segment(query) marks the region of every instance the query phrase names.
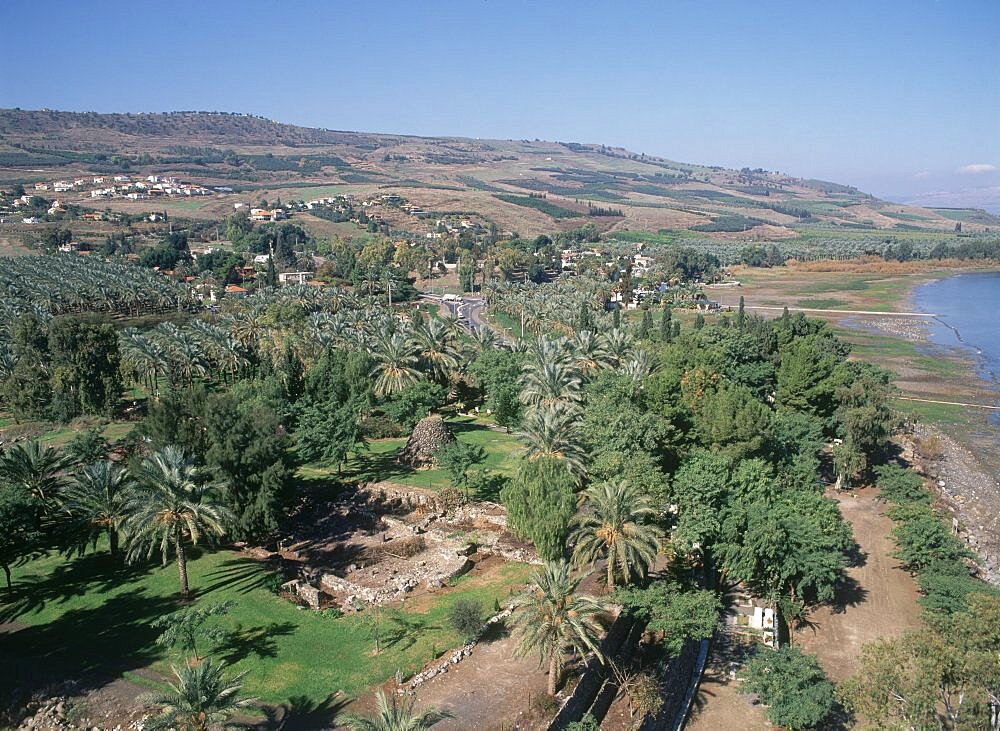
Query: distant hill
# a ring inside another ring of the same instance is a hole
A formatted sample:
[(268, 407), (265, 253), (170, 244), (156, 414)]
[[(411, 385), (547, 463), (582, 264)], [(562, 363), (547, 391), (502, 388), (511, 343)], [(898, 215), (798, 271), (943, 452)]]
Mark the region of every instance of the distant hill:
[(32, 182), (79, 172), (152, 171), (176, 174), (198, 182), (247, 189), (268, 190), (340, 185), (352, 191), (395, 190), (430, 211), (479, 213), (502, 229), (528, 234), (593, 225), (601, 231), (687, 229), (717, 238), (770, 240), (797, 237), (810, 228), (844, 231), (950, 231), (956, 218), (923, 208), (881, 201), (848, 185), (794, 177), (759, 169), (732, 170), (679, 162), (599, 144), (532, 140), (488, 140), (379, 134), (298, 127), (250, 115), (210, 112), (180, 112), (148, 114), (110, 114), (0, 109), (0, 181)]
[(913, 197), (908, 201), (909, 205), (937, 208), (957, 208), (980, 209), (988, 215), (992, 214), (993, 225), (1000, 224), (1000, 186), (988, 186), (984, 187), (970, 188), (957, 191), (945, 191), (929, 193)]

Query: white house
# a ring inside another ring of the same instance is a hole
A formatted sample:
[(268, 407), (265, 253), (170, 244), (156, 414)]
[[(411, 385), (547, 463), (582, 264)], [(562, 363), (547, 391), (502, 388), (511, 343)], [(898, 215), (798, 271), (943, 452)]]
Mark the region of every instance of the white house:
[(312, 272), (284, 272), (278, 274), (279, 283), (284, 286), (293, 285), (304, 284), (310, 280), (312, 276)]

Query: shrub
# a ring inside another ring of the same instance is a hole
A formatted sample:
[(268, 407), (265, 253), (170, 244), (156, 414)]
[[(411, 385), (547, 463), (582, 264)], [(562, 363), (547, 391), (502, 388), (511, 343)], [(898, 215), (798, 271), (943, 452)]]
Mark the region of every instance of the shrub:
[(742, 676), (746, 693), (756, 693), (767, 707), (768, 716), (773, 724), (796, 729), (810, 728), (817, 725), (830, 715), (835, 705), (834, 686), (827, 678), (815, 657), (803, 653), (796, 647), (786, 646), (774, 651), (761, 649), (747, 665)]
[(965, 558), (971, 558), (972, 554), (950, 531), (942, 521), (940, 517), (929, 504), (911, 503), (907, 505), (893, 507), (887, 513), (897, 524), (893, 529), (893, 536), (898, 548), (896, 555), (909, 570), (918, 572), (936, 562), (943, 561), (958, 562)]
[(570, 722), (566, 727), (566, 731), (600, 731), (600, 725), (592, 714), (588, 713), (579, 721)]
[(911, 470), (894, 465), (882, 465), (874, 469), (877, 479), (877, 485), (883, 499), (901, 505), (912, 503), (930, 503), (930, 497), (919, 475)]
[(454, 487), (448, 487), (441, 490), (438, 495), (439, 499), (447, 512), (451, 512), (466, 503), (466, 497), (461, 491)]
[(932, 434), (924, 438), (915, 440), (916, 450), (921, 456), (930, 461), (937, 461), (943, 458), (944, 454), (944, 443), (937, 434)]
[(481, 603), (476, 600), (463, 598), (457, 600), (449, 610), (448, 619), (450, 625), (462, 638), (464, 642), (468, 643), (476, 639), (484, 624), (484, 612)]
[(282, 585), (287, 581), (281, 573), (273, 572), (267, 574), (262, 580), (263, 588), (275, 594), (280, 594)]

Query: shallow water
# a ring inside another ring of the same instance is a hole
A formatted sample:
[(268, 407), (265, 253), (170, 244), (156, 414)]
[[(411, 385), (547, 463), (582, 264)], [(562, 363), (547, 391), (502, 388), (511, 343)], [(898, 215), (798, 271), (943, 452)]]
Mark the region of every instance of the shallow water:
[(960, 274), (922, 285), (914, 292), (914, 305), (922, 312), (934, 313), (938, 316), (931, 321), (930, 338), (933, 343), (946, 347), (956, 347), (975, 354), (979, 375), (1000, 391), (1000, 272)]

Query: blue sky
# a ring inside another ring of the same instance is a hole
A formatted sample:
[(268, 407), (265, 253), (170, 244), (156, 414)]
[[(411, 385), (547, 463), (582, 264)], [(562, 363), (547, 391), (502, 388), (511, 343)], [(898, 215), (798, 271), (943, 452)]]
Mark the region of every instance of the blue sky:
[(602, 142), (688, 162), (758, 167), (851, 183), (884, 196), (1000, 184), (1000, 0), (691, 1), (631, 2), (501, 2), (494, 0), (343, 2), (29, 2), (7, 1), (0, 24), (5, 71), (0, 78), (0, 106), (107, 111), (223, 110), (256, 113), (281, 121), (340, 129), (438, 135)]

